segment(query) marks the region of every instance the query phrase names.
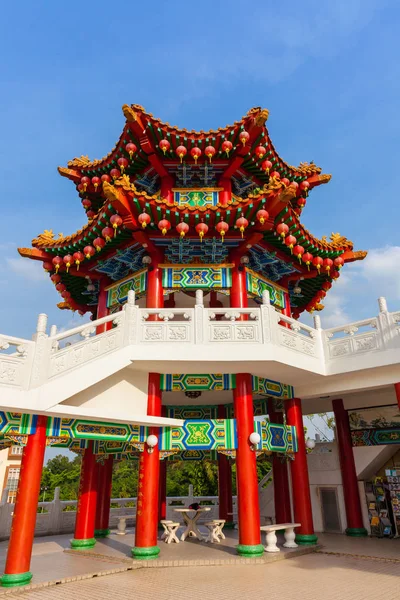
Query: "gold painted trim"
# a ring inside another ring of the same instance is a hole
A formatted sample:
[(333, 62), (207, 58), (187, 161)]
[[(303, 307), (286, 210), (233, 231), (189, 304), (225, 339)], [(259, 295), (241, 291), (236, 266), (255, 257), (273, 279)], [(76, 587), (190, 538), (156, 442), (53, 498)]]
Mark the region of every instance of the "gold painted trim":
[(147, 272), (148, 268), (144, 268), (140, 270), (123, 278), (124, 279), (119, 280), (108, 286), (103, 289), (107, 291), (122, 283), (129, 280), (138, 275), (142, 274), (143, 272)]
[[(285, 293), (288, 293), (288, 288), (286, 288), (270, 280), (263, 275), (262, 275), (247, 267), (245, 267), (246, 272), (248, 272), (258, 278), (266, 282), (272, 286), (273, 287), (279, 289)], [(300, 272), (299, 275), (300, 277)]]

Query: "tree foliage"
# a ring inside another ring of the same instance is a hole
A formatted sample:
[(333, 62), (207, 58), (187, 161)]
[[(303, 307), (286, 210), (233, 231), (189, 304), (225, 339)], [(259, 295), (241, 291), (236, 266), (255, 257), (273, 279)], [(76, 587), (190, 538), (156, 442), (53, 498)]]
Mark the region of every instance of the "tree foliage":
[[(167, 467), (167, 496), (187, 496), (189, 485), (193, 485), (194, 496), (218, 496), (218, 463), (208, 460), (201, 461), (169, 461)], [(78, 495), (81, 463), (81, 458), (78, 454), (71, 460), (66, 456), (58, 455), (48, 461), (42, 472), (40, 501), (43, 501), (43, 495), (47, 501), (53, 499), (55, 487), (60, 487), (60, 500), (76, 500)], [(139, 461), (121, 461), (113, 465), (112, 497), (117, 498), (135, 497), (137, 493)], [(257, 461), (257, 473), (259, 482), (271, 467), (270, 460), (260, 457)], [(232, 463), (232, 476), (233, 494), (236, 494), (236, 465)]]

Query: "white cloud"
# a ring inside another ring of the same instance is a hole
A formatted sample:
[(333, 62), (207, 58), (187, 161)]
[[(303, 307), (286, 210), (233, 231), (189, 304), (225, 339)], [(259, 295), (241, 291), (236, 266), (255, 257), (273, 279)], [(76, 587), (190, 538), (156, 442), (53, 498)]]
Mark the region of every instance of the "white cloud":
[(32, 283), (46, 282), (46, 274), (42, 266), (42, 262), (21, 258), (6, 258), (6, 270), (11, 272), (16, 275)]

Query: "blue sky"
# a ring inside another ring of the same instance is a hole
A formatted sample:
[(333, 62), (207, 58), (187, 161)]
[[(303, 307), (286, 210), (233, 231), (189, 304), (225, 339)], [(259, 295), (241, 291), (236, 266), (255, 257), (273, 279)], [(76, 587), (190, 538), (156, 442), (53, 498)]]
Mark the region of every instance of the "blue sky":
[(390, 309), (398, 308), (400, 301), (398, 266), (400, 260), (398, 192), (396, 182), (398, 165), (400, 58), (398, 39), (400, 4), (393, 0), (336, 0), (330, 3), (313, 0), (272, 2), (268, 0), (193, 3), (180, 1), (146, 3), (90, 1), (81, 2), (78, 9), (64, 3), (22, 1), (2, 7), (0, 85), (2, 224), (0, 240), (0, 332), (20, 336), (31, 336), (38, 312), (48, 313), (50, 321), (64, 327), (79, 323), (80, 317), (55, 308), (60, 298), (38, 264), (18, 258), (16, 246), (29, 246), (32, 238), (46, 228), (66, 234), (76, 231), (86, 220), (73, 185), (59, 176), (55, 167), (82, 153), (97, 159), (108, 153), (120, 135), (124, 121), (121, 109), (123, 103), (139, 103), (162, 119), (181, 126), (206, 129), (231, 123), (257, 104), (270, 109), (268, 125), (272, 141), (283, 158), (292, 164), (313, 160), (334, 177), (330, 183), (311, 193), (302, 222), (317, 236), (339, 231), (354, 241), (356, 249), (370, 250), (369, 259), (346, 269), (326, 300), (326, 310), (320, 315), (325, 326), (371, 316), (377, 313), (376, 297), (387, 294)]

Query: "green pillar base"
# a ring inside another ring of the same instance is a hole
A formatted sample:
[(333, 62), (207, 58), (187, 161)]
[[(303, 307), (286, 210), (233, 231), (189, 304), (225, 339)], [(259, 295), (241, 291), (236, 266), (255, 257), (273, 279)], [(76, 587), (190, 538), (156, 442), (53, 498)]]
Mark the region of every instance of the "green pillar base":
[(76, 549), (89, 549), (94, 547), (96, 543), (96, 539), (94, 538), (90, 538), (86, 539), (72, 539), (70, 542), (71, 548)]
[(236, 523), (232, 522), (227, 521), (224, 525), (223, 529), (233, 529), (235, 528), (235, 524)]
[(95, 533), (94, 531), (95, 538), (103, 538), (107, 537), (110, 533), (110, 529), (95, 529)]
[(346, 535), (352, 537), (364, 537), (368, 536), (368, 531), (364, 528), (347, 528), (345, 531)]
[(10, 587), (23, 586), (29, 584), (32, 578), (32, 572), (24, 572), (26, 573), (10, 574), (5, 574), (0, 578), (0, 582), (1, 586), (6, 587)]
[(318, 539), (316, 535), (312, 534), (296, 534), (295, 542), (299, 545), (313, 545), (317, 544)]
[(152, 547), (134, 547), (131, 549), (131, 553), (134, 559), (141, 560), (149, 560), (156, 559), (160, 553), (160, 549), (157, 545)]
[(236, 546), (237, 554), (246, 558), (253, 558), (260, 557), (264, 555), (264, 547), (262, 544), (252, 545), (246, 545), (240, 544)]

